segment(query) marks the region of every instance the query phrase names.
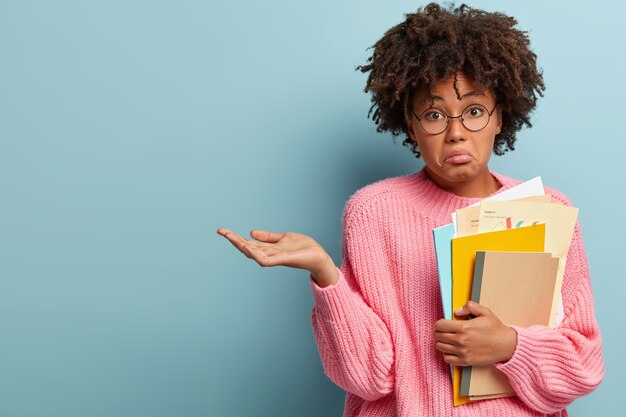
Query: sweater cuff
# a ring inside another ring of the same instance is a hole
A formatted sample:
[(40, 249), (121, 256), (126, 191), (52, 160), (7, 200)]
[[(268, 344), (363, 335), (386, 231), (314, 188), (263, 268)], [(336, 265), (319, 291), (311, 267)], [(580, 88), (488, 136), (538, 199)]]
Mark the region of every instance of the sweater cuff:
[(309, 277), (312, 290), (315, 307), (317, 311), (324, 319), (332, 321), (339, 321), (347, 316), (346, 308), (351, 310), (350, 306), (352, 301), (352, 291), (346, 281), (342, 271), (336, 267), (339, 273), (337, 282), (322, 288), (318, 286), (311, 276)]
[(514, 378), (516, 380), (530, 380), (534, 369), (538, 365), (537, 354), (537, 346), (533, 345), (531, 340), (528, 335), (528, 329), (518, 326), (509, 326), (517, 332), (517, 345), (512, 357), (506, 362), (494, 364), (496, 368), (503, 372), (508, 377)]

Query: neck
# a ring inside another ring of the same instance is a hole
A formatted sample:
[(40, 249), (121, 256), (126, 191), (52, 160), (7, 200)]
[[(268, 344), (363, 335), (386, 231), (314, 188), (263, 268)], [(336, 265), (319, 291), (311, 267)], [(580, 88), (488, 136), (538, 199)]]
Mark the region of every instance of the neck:
[(494, 193), (500, 189), (501, 185), (491, 174), (487, 168), (481, 174), (474, 178), (469, 180), (450, 181), (440, 177), (435, 174), (426, 166), (426, 172), (430, 179), (441, 188), (458, 196), (480, 198), (486, 197)]

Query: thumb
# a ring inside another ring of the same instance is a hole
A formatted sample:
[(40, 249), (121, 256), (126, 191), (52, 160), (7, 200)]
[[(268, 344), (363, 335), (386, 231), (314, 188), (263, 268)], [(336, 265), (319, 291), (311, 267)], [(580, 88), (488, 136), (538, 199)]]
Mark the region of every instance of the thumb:
[(458, 309), (454, 312), (456, 316), (466, 316), (471, 315), (475, 317), (483, 316), (489, 313), (489, 309), (473, 301), (468, 301), (464, 306)]
[(271, 243), (275, 243), (279, 241), (284, 235), (284, 233), (274, 233), (269, 231), (259, 230), (255, 229), (250, 232), (250, 236), (257, 240), (264, 242)]

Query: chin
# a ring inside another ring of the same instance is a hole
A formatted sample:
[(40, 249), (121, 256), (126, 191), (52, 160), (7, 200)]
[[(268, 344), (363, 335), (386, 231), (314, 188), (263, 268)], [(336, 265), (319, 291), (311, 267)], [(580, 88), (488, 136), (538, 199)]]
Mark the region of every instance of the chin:
[(451, 181), (460, 182), (464, 181), (468, 181), (478, 177), (481, 171), (479, 167), (471, 166), (456, 166), (441, 175)]

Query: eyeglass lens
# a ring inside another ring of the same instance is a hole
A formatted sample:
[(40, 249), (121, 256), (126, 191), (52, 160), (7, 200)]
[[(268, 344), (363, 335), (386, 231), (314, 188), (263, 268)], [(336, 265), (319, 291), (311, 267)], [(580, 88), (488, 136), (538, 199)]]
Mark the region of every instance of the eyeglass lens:
[(438, 134), (443, 132), (448, 126), (450, 118), (456, 118), (460, 117), (461, 121), (465, 128), (471, 131), (478, 131), (482, 129), (488, 124), (490, 117), (488, 110), (483, 106), (479, 104), (474, 104), (465, 108), (461, 116), (451, 117), (441, 110), (436, 108), (431, 108), (424, 111), (420, 118), (420, 122), (425, 131), (431, 134)]

